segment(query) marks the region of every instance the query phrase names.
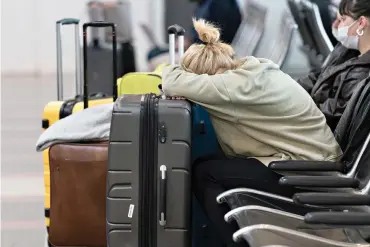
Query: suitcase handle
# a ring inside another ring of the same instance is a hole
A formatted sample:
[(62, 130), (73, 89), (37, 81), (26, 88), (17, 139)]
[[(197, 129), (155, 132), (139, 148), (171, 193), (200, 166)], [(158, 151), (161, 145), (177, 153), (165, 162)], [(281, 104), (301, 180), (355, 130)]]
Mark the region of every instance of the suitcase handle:
[(166, 210), (167, 190), (167, 175), (166, 177), (167, 168), (165, 165), (161, 165), (160, 168), (160, 172), (161, 176), (160, 181), (160, 191), (159, 198), (160, 196), (159, 207), (159, 223), (161, 226), (165, 226), (166, 224)]
[(116, 24), (110, 22), (100, 21), (97, 21), (93, 22), (85, 23), (83, 26), (83, 30), (86, 31), (87, 27), (111, 27), (114, 32), (116, 29)]
[(169, 27), (168, 26), (169, 43), (170, 63), (172, 65), (176, 64), (175, 63), (175, 37), (177, 34), (178, 38), (178, 48), (179, 60), (180, 58), (180, 61), (184, 54), (184, 39), (185, 29), (182, 27), (176, 24)]
[(81, 54), (80, 45), (79, 24), (80, 20), (73, 18), (65, 18), (60, 20), (56, 21), (56, 35), (57, 57), (57, 97), (58, 101), (63, 100), (63, 86), (62, 55), (61, 32), (61, 26), (66, 25), (75, 25), (75, 71), (76, 69), (75, 79), (76, 95), (81, 95)]
[(113, 100), (114, 102), (117, 98), (118, 93), (117, 90), (117, 85), (116, 81), (117, 77), (117, 47), (116, 30), (116, 26), (114, 23), (101, 21), (97, 21), (95, 22), (91, 22), (83, 24), (83, 51), (84, 73), (84, 87), (83, 94), (84, 104), (84, 108), (85, 110), (88, 106), (88, 76), (87, 72), (88, 66), (87, 49), (88, 45), (87, 38), (87, 28), (90, 27), (100, 27), (98, 28), (107, 27), (111, 27), (112, 29), (113, 51), (112, 49), (113, 55), (113, 82), (112, 80), (113, 86), (112, 84), (113, 90)]
[(66, 25), (70, 25), (75, 24), (73, 25), (78, 25), (80, 20), (79, 19), (71, 18), (65, 18), (63, 19), (62, 19), (58, 21), (57, 20), (57, 24)]

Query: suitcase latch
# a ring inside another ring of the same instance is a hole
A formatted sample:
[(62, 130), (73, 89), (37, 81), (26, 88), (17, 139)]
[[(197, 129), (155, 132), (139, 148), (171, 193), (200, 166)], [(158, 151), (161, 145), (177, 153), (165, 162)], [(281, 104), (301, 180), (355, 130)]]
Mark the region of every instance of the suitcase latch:
[(160, 142), (161, 143), (165, 143), (167, 140), (167, 131), (166, 127), (164, 123), (161, 123), (159, 129), (158, 134)]

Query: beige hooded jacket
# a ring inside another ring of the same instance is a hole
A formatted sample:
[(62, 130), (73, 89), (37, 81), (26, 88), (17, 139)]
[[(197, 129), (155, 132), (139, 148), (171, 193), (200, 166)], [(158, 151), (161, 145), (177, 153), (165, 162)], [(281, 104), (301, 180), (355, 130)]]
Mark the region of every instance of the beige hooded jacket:
[(282, 72), (277, 65), (267, 59), (260, 59), (248, 56), (243, 66), (238, 69), (215, 75), (198, 75), (184, 71), (180, 66), (169, 66), (164, 69), (163, 74), (162, 89), (167, 96), (181, 96), (202, 106), (209, 112), (217, 137), (224, 152), (231, 156), (238, 156), (255, 157), (266, 165), (272, 161), (283, 160), (337, 160), (342, 152), (331, 131), (327, 125), (325, 117), (315, 104), (309, 94), (295, 81), (288, 75)]

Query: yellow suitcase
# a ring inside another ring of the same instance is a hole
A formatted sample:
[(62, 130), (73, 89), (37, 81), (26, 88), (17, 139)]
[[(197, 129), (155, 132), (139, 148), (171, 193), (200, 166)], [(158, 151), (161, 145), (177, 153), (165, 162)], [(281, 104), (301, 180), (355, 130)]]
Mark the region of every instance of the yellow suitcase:
[(159, 90), (158, 86), (161, 84), (162, 76), (162, 71), (165, 64), (158, 66), (155, 71), (151, 72), (141, 72), (129, 73), (122, 77), (117, 80), (118, 90), (119, 94), (143, 94), (152, 93), (159, 94)]

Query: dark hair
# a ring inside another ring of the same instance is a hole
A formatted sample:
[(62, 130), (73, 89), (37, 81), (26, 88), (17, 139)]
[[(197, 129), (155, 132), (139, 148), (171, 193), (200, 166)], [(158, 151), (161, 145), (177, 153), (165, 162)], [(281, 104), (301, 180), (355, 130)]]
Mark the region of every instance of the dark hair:
[(346, 15), (351, 17), (356, 20), (360, 18), (362, 16), (369, 17), (370, 19), (370, 0), (342, 0), (340, 3), (339, 7), (339, 11), (340, 15)]

